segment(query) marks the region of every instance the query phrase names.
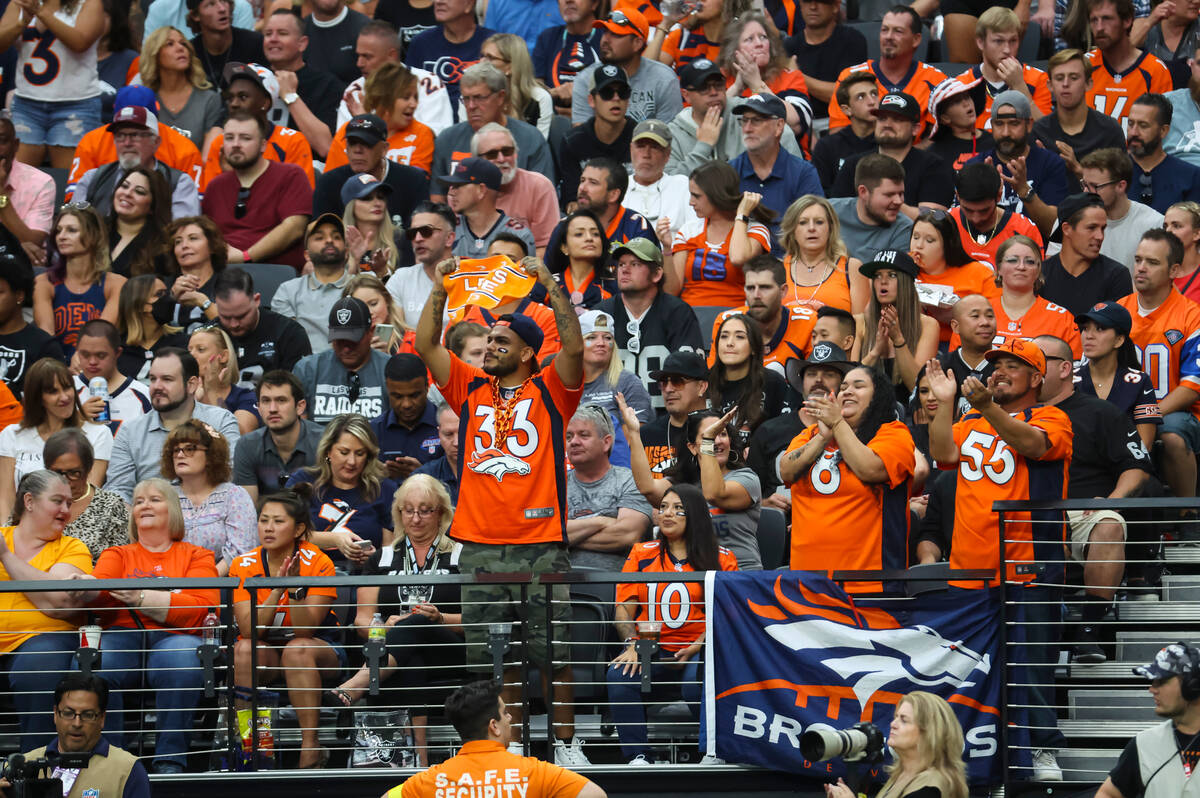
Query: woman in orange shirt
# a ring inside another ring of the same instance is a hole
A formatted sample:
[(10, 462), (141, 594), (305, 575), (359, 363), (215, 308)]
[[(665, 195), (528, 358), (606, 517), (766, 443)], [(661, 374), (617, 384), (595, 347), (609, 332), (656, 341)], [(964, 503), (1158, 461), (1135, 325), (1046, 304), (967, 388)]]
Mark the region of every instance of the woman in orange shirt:
[[(386, 63), (377, 68), (365, 81), (361, 111), (380, 117), (386, 125), (388, 146), (386, 158), (397, 163), (417, 167), (430, 174), (433, 159), (434, 135), (430, 128), (413, 118), (418, 104), (418, 84), (416, 76), (403, 65), (396, 63)], [(347, 164), (346, 143), (347, 128), (354, 123), (353, 119), (338, 130), (331, 144), (325, 166), (326, 172)]]
[(1033, 240), (1025, 236), (1015, 235), (1003, 242), (997, 252), (998, 268), (995, 281), (1002, 289), (1001, 295), (991, 300), (996, 319), (997, 344), (1016, 338), (1030, 339), (1043, 334), (1059, 337), (1069, 345), (1076, 361), (1082, 357), (1081, 340), (1071, 312), (1037, 295), (1044, 282), (1041, 273), (1042, 261), (1039, 248)]
[(840, 235), (840, 222), (830, 203), (825, 198), (814, 195), (804, 195), (794, 201), (785, 211), (781, 224), (782, 243), (786, 253), (784, 265), (788, 276), (783, 302), (817, 308), (828, 305), (853, 313), (861, 313), (866, 306), (871, 291), (869, 280), (859, 272), (861, 261), (848, 256), (846, 247)]
[[(919, 268), (918, 285), (946, 287), (940, 294), (952, 294), (960, 298), (970, 294), (981, 294), (990, 300), (1000, 295), (1000, 291), (994, 280), (995, 275), (991, 268), (972, 259), (963, 248), (956, 223), (944, 210), (921, 210), (914, 224), (910, 242), (910, 251)], [(952, 302), (934, 304), (923, 298), (923, 310), (940, 324), (939, 342), (949, 342), (951, 336), (950, 323)]]
[(773, 94), (784, 100), (787, 111), (787, 123), (800, 141), (807, 136), (812, 115), (805, 78), (800, 71), (790, 68), (791, 64), (778, 31), (769, 23), (761, 12), (751, 11), (740, 16), (726, 28), (722, 37), (719, 65), (726, 75), (732, 75), (733, 79), (726, 92), (730, 101), (755, 94)]
[[(104, 592), (98, 601), (98, 613), (105, 628), (101, 643), (103, 675), (113, 689), (110, 694), (104, 734), (114, 745), (122, 746), (125, 716), (122, 710), (124, 694), (145, 686), (156, 692), (156, 760), (151, 770), (156, 773), (178, 773), (185, 767), (193, 712), (203, 686), (203, 670), (196, 650), (202, 641), (196, 632), (209, 610), (220, 603), (216, 590), (159, 590), (139, 588)], [(176, 490), (164, 478), (142, 480), (134, 489), (130, 523), (131, 543), (109, 548), (98, 558), (92, 575), (98, 579), (218, 577), (212, 551), (184, 541), (185, 523)]]
[(699, 219), (687, 223), (675, 234), (671, 261), (664, 275), (664, 290), (679, 296), (692, 307), (715, 306), (728, 308), (744, 305), (744, 276), (741, 266), (756, 255), (771, 249), (771, 237), (767, 225), (774, 219), (774, 213), (760, 205), (762, 195), (741, 191), (739, 178), (735, 170), (725, 162), (709, 161), (694, 169), (689, 182), (690, 204)]

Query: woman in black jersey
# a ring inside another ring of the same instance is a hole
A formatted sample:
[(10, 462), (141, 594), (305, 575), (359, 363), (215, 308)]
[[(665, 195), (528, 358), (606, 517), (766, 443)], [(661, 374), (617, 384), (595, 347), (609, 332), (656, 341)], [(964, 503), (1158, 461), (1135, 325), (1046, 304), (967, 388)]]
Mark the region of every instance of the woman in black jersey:
[(1132, 320), (1127, 309), (1115, 302), (1100, 303), (1086, 313), (1075, 317), (1080, 331), (1084, 361), (1076, 370), (1076, 384), (1079, 391), (1109, 401), (1128, 414), (1147, 450), (1151, 449), (1162, 420), (1153, 384), (1138, 362), (1130, 335)]

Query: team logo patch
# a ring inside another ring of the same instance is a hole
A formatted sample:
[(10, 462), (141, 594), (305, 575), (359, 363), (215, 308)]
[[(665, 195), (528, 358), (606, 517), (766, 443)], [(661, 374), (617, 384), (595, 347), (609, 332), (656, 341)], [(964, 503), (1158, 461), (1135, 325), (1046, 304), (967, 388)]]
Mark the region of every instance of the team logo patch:
[(897, 106), (904, 109), (907, 105), (906, 100), (902, 97), (889, 94), (880, 99), (880, 107)]
[(100, 793), (99, 789), (95, 788), (90, 788), (83, 790), (81, 794), (82, 798), (99, 798)]
[(26, 351), (22, 349), (14, 349), (7, 347), (0, 347), (0, 380), (10, 381), (24, 372), (26, 360)]
[(1164, 336), (1167, 340), (1169, 344), (1173, 345), (1184, 339), (1184, 334), (1178, 330), (1172, 329), (1165, 332)]
[(522, 476), (531, 474), (531, 466), (524, 461), (512, 455), (503, 452), (493, 447), (476, 452), (472, 457), (469, 468), (477, 473), (493, 476), (498, 483), (503, 481), (504, 476), (511, 474)]
[(351, 311), (348, 309), (338, 309), (336, 316), (337, 320), (340, 325), (345, 325), (349, 323), (351, 316)]

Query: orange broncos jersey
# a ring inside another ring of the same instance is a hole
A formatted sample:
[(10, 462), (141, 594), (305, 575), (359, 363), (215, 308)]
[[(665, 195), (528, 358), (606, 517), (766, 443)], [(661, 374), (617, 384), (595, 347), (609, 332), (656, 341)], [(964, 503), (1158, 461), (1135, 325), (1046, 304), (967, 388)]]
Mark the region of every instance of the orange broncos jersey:
[(1091, 77), (1092, 87), (1087, 93), (1086, 100), (1089, 106), (1116, 119), (1125, 131), (1129, 107), (1135, 99), (1146, 93), (1164, 93), (1173, 90), (1173, 83), (1169, 70), (1159, 58), (1145, 50), (1131, 67), (1123, 72), (1114, 72), (1097, 48), (1086, 53), (1093, 70)]
[(400, 785), (389, 790), (383, 798), (534, 798), (575, 798), (588, 782), (586, 778), (562, 767), (533, 757), (523, 757), (508, 752), (502, 742), (490, 740), (474, 740), (464, 744), (457, 755), (444, 762), (411, 776)]
[[(264, 157), (271, 161), (291, 163), (301, 167), (305, 172), (311, 187), (315, 188), (315, 175), (313, 165), (313, 154), (306, 138), (294, 130), (276, 124), (268, 140)], [(211, 145), (205, 162), (200, 191), (202, 195), (211, 180), (224, 171), (221, 162), (223, 135), (218, 134)]]
[[(386, 158), (399, 164), (417, 167), (429, 174), (431, 170), (434, 148), (434, 136), (432, 130), (424, 124), (414, 120), (406, 129), (389, 134)], [(347, 164), (345, 132), (347, 121), (336, 133), (332, 141), (325, 164), (325, 172)]]
[[(1120, 299), (1119, 303), (1128, 310), (1133, 321), (1130, 337), (1134, 344), (1144, 372), (1148, 374), (1159, 402), (1181, 384), (1200, 392), (1200, 307), (1172, 288), (1167, 300), (1158, 308), (1147, 316), (1142, 316), (1139, 310), (1136, 293)], [(1200, 399), (1191, 408), (1192, 414), (1200, 418)]]
[[(230, 567), (229, 575), (242, 581), (234, 591), (233, 604), (250, 601), (250, 592), (243, 586), (245, 578), (261, 576), (281, 576), (267, 573), (265, 550), (258, 548), (237, 557)], [(332, 561), (323, 551), (307, 541), (302, 541), (299, 548), (300, 558), (299, 576), (334, 576), (335, 570)], [(271, 625), (273, 629), (284, 629), (292, 626), (288, 596), (286, 590), (281, 597)], [(327, 596), (336, 600), (336, 587), (331, 586), (313, 586), (309, 588), (309, 596)], [(256, 590), (256, 605), (261, 607), (267, 599), (271, 591), (261, 588)]]
[(458, 503), (452, 534), (456, 540), (492, 544), (516, 544), (566, 542), (565, 426), (579, 405), (583, 385), (566, 387), (553, 366), (541, 370), (520, 387), (511, 406), (511, 429), (502, 444), (497, 441), (497, 420), (492, 378), (450, 354), (451, 370), (446, 384), (437, 386), (448, 403), (460, 416), (460, 496), (470, 498)]
[[(899, 90), (907, 93), (914, 98), (921, 109), (927, 109), (930, 93), (938, 84), (947, 79), (946, 75), (937, 68), (919, 61), (914, 61), (909, 71), (899, 83), (893, 84), (887, 80), (874, 59), (844, 68), (836, 80), (837, 84), (854, 72), (869, 71), (875, 75), (880, 99), (889, 90)], [(835, 84), (835, 90), (829, 102), (829, 129), (831, 132), (850, 125), (849, 119), (837, 101)], [(922, 121), (916, 132), (918, 138), (926, 126), (932, 123), (932, 119), (927, 110), (922, 113)]]
[[(1025, 65), (1023, 69), (1023, 79), (1033, 99), (1033, 105), (1045, 115), (1052, 112), (1052, 97), (1048, 82), (1048, 74), (1040, 69)], [(994, 93), (992, 88), (987, 81), (983, 79), (981, 65), (977, 65), (955, 78), (960, 82), (968, 85), (978, 79), (982, 81), (986, 97), (985, 109), (977, 118), (977, 129), (991, 130), (990, 114), (992, 109)]]
[[(91, 575), (98, 579), (143, 578), (149, 577), (164, 578), (217, 577), (217, 572), (212, 552), (205, 548), (183, 541), (176, 541), (167, 550), (159, 552), (151, 551), (136, 542), (107, 548), (97, 560)], [(220, 598), (217, 589), (184, 589), (172, 592), (165, 623), (161, 623), (146, 615), (139, 613), (135, 616), (133, 610), (101, 614), (105, 624), (122, 628), (165, 629), (169, 630), (199, 626), (210, 608), (218, 605)], [(125, 609), (125, 605), (118, 602), (106, 593), (102, 593), (99, 601), (100, 605)]]
[[(729, 262), (729, 251), (732, 229), (717, 250), (710, 249), (707, 239), (708, 220), (698, 219), (685, 223), (675, 235), (671, 254), (686, 253), (683, 274), (683, 285), (680, 298), (693, 307), (712, 306), (739, 306), (744, 300), (744, 274), (741, 268)], [(748, 236), (759, 243), (765, 252), (771, 251), (771, 233), (765, 225), (751, 221), (748, 227)]]
[[(919, 271), (918, 282), (931, 285), (948, 286), (959, 298), (973, 294), (981, 294), (989, 299), (998, 298), (1002, 289), (995, 284), (995, 273), (988, 265), (973, 261), (962, 266), (946, 268), (940, 275), (931, 275), (922, 269)], [(952, 335), (948, 324), (940, 325), (939, 340), (944, 342), (949, 341)]]
[(1064, 308), (1038, 296), (1033, 305), (1020, 319), (1011, 319), (1006, 312), (999, 297), (992, 298), (991, 303), (995, 314), (997, 330), (993, 345), (1006, 343), (1013, 338), (1032, 339), (1040, 335), (1052, 335), (1066, 341), (1070, 347), (1074, 358), (1078, 360), (1082, 358), (1081, 342), (1078, 329), (1072, 314)]
[(1008, 210), (1003, 211), (999, 223), (995, 226), (995, 230), (975, 231), (978, 235), (984, 237), (982, 242), (968, 231), (961, 214), (961, 208), (955, 207), (949, 212), (958, 226), (963, 246), (968, 255), (977, 261), (995, 268), (999, 246), (1008, 238), (1017, 234), (1024, 235), (1032, 239), (1044, 250), (1044, 243), (1040, 232), (1035, 224), (1025, 216)]
[[(632, 600), (637, 602), (639, 606), (635, 620), (662, 621), (660, 648), (670, 651), (680, 650), (703, 638), (705, 626), (704, 582), (668, 582), (662, 582), (617, 584), (615, 601), (618, 605)], [(623, 566), (623, 572), (650, 573), (694, 572), (694, 568), (686, 561), (676, 561), (662, 541), (655, 540), (634, 545)], [(719, 547), (719, 569), (723, 571), (736, 571), (738, 567), (735, 555), (725, 547)]]
[[(999, 515), (993, 511), (993, 502), (1009, 500), (1056, 500), (1066, 498), (1069, 466), (1073, 449), (1073, 434), (1069, 418), (1058, 407), (1038, 405), (1012, 415), (1044, 432), (1050, 446), (1041, 458), (1031, 461), (1010, 448), (984, 417), (973, 409), (952, 427), (959, 454), (959, 462), (938, 467), (958, 470), (954, 525), (950, 564), (951, 569), (988, 569), (1000, 572), (1000, 538)], [(1028, 582), (1035, 578), (1034, 563), (1048, 563), (1061, 569), (1064, 558), (1065, 528), (1062, 511), (1005, 512), (1005, 532), (1009, 579)], [(980, 581), (956, 583), (959, 587), (980, 588)]]
[[(103, 125), (84, 134), (76, 147), (66, 190), (66, 200), (71, 202), (77, 181), (88, 171), (117, 160), (117, 156), (113, 135)], [(155, 153), (157, 160), (189, 176), (199, 184), (202, 176), (202, 162), (199, 150), (192, 141), (165, 124), (159, 123), (160, 144)]]
[(689, 30), (677, 24), (668, 32), (660, 51), (674, 58), (672, 66), (677, 72), (693, 61), (705, 58), (715, 63), (718, 61), (720, 53), (720, 43), (709, 40), (704, 34), (702, 28)]
[[(790, 568), (794, 570), (830, 571), (834, 570), (903, 569), (907, 567), (908, 554), (910, 481), (915, 468), (915, 444), (907, 427), (901, 421), (892, 421), (882, 425), (867, 445), (883, 462), (889, 478), (885, 483), (864, 483), (844, 464), (836, 442), (830, 441), (820, 458), (791, 485), (792, 529)], [(799, 450), (817, 433), (817, 426), (813, 425), (796, 436), (788, 447), (788, 453)], [(847, 592), (881, 592), (881, 582), (846, 583)]]
[[(778, 329), (770, 341), (765, 342), (763, 363), (767, 366), (776, 365), (781, 374), (787, 359), (806, 357), (811, 348), (812, 331), (817, 319), (816, 311), (808, 307), (784, 304), (781, 310), (781, 321)], [(714, 322), (708, 361), (710, 367), (716, 363), (716, 345), (719, 328), (726, 318), (736, 314), (745, 314), (748, 309), (746, 305), (721, 312)]]

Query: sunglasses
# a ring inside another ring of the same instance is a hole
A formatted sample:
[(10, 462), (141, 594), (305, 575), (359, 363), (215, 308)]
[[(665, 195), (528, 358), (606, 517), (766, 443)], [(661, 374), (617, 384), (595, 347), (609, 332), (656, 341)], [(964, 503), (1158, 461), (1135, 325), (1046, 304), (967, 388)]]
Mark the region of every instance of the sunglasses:
[(241, 187), (237, 194), (236, 203), (234, 207), (234, 214), (235, 218), (240, 219), (244, 217), (248, 211), (248, 201), (250, 194), (250, 187)]
[(666, 386), (680, 388), (693, 380), (691, 378), (675, 375), (667, 375), (669, 376), (664, 376), (657, 381), (660, 386)]
[(635, 355), (639, 354), (641, 349), (640, 334), (640, 323), (635, 320), (629, 320), (626, 325), (626, 331), (630, 337), (627, 342), (626, 347), (627, 351)]
[(89, 209), (91, 207), (90, 203), (84, 200), (78, 200), (76, 201), (68, 202), (62, 205), (59, 210), (61, 211), (76, 210), (80, 211)]
[(420, 227), (411, 228), (406, 231), (406, 237), (411, 241), (415, 240), (418, 235), (424, 238), (428, 238), (439, 232), (444, 232), (446, 228), (442, 228), (430, 225), (418, 226)]
[(607, 86), (595, 92), (596, 96), (605, 101), (610, 101), (617, 97), (623, 100), (628, 100), (631, 95), (631, 88), (626, 85), (617, 85), (613, 86)]
[(628, 25), (633, 26), (630, 20), (621, 10), (614, 10), (609, 15), (608, 20), (619, 25)]
[(357, 372), (351, 372), (348, 381), (349, 385), (348, 398), (352, 406), (355, 403), (361, 394), (362, 386), (361, 375)]
[(1147, 173), (1143, 172), (1139, 177), (1139, 185), (1141, 189), (1140, 202), (1146, 205), (1151, 205), (1153, 202), (1154, 194), (1152, 177)]
[(478, 156), (486, 160), (493, 161), (500, 157), (508, 158), (513, 156), (517, 150), (514, 146), (505, 146), (479, 153)]

